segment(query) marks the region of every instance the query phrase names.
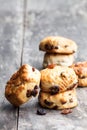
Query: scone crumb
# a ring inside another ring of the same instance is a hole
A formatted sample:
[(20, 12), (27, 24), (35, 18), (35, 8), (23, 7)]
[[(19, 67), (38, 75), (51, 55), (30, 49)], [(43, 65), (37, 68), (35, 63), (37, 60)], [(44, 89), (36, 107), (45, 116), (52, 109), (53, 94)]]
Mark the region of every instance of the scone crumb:
[(61, 111), (61, 114), (67, 115), (66, 114), (72, 113), (72, 109), (64, 109)]

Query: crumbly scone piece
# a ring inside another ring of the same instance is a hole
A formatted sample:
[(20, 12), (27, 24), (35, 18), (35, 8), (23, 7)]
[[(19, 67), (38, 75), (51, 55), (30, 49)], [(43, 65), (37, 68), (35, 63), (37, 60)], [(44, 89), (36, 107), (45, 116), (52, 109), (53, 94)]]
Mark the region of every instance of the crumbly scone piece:
[(40, 105), (47, 108), (54, 109), (61, 109), (72, 108), (77, 106), (77, 100), (76, 89), (71, 89), (73, 90), (69, 90), (58, 94), (52, 95), (49, 94), (51, 93), (47, 93), (40, 91), (39, 95), (39, 99), (38, 97)]
[(54, 64), (50, 65), (49, 64), (48, 68), (44, 69), (40, 71), (41, 73), (41, 80), (40, 87), (43, 92), (48, 92), (52, 94), (59, 93), (73, 88), (77, 87), (78, 81), (77, 77), (73, 69), (65, 66), (61, 66), (53, 65)]
[(81, 77), (83, 78), (78, 78), (78, 86), (83, 87), (87, 87), (87, 77)]
[(43, 63), (43, 68), (45, 68), (49, 65), (51, 64), (55, 64), (63, 66), (69, 66), (73, 64), (74, 60), (74, 54), (65, 55), (54, 53), (45, 53)]
[(78, 62), (74, 64), (72, 64), (72, 66), (69, 66), (74, 69), (75, 72), (78, 77), (78, 86), (85, 87), (87, 87), (87, 61), (82, 61), (84, 62)]
[(19, 106), (24, 103), (28, 101), (32, 96), (36, 96), (37, 95), (40, 81), (40, 77), (41, 75), (39, 71), (35, 68), (27, 64), (26, 64), (21, 67), (20, 68), (17, 72), (13, 74), (9, 81), (7, 82), (5, 90), (5, 96), (9, 102), (15, 106)]
[(63, 37), (57, 36), (50, 36), (45, 38), (40, 42), (39, 49), (40, 50), (45, 51), (49, 53), (56, 53), (65, 54), (69, 54), (73, 53), (77, 51), (77, 46), (75, 42), (69, 39)]

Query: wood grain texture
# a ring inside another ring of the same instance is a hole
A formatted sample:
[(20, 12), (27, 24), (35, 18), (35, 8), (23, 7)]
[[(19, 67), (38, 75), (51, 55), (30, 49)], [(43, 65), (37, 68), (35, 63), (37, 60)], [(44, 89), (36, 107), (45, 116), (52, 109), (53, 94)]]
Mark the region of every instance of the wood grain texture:
[(75, 40), (78, 45), (78, 51), (76, 60), (79, 61), (87, 60), (87, 45), (86, 41), (87, 35), (87, 1), (85, 0), (79, 1), (81, 0), (72, 0), (74, 1), (66, 0), (49, 0), (51, 1), (45, 0), (9, 0), (3, 1), (5, 0), (0, 0), (0, 83), (1, 87), (0, 96), (0, 130), (66, 130), (64, 129), (71, 130), (87, 130), (87, 88), (77, 88), (78, 106), (74, 108), (72, 113), (68, 115), (62, 115), (60, 111), (56, 110), (46, 110), (47, 114), (44, 116), (40, 116), (35, 113), (39, 107), (38, 102), (38, 97), (32, 99), (27, 103), (23, 105), (18, 109), (13, 107), (4, 97), (5, 85), (7, 81), (14, 72), (18, 69), (21, 64), (27, 63), (35, 67), (40, 70), (42, 69), (42, 65), (44, 52), (40, 52), (38, 48), (40, 40), (42, 40), (45, 36), (54, 35), (60, 35)]
[[(60, 0), (62, 1), (56, 0), (49, 0), (51, 1), (46, 0), (42, 1), (43, 0), (29, 0), (26, 5), (27, 5), (26, 13), (25, 26), (23, 56), (22, 64), (27, 63), (39, 69), (39, 71), (42, 67), (43, 55), (45, 54), (42, 52), (40, 52), (38, 48), (40, 40), (46, 36), (53, 35), (57, 35), (64, 36), (71, 39), (75, 40), (78, 45), (77, 61), (81, 60), (79, 61), (87, 60), (87, 52), (86, 54), (87, 45), (86, 41), (87, 35), (87, 13), (86, 15), (87, 9), (87, 1), (85, 0), (82, 1), (78, 0), (72, 0), (74, 1), (66, 0)], [(60, 111), (52, 110), (47, 110), (47, 114), (44, 116), (38, 116), (36, 113), (38, 107), (38, 99), (33, 99), (29, 102), (25, 104), (20, 107), (19, 116), (19, 121), (18, 130), (66, 130), (64, 129), (71, 130), (86, 130), (87, 128), (87, 122), (86, 124), (87, 116), (87, 88), (79, 88), (77, 89), (78, 101), (78, 107), (74, 108), (72, 113), (68, 115), (62, 115), (61, 116)]]
[(21, 61), (21, 57), (22, 43), (22, 38), (23, 28), (22, 30), (23, 24), (23, 0), (5, 0), (7, 1), (0, 0), (0, 130), (17, 130), (17, 125), (18, 113), (18, 109), (13, 107), (5, 98), (4, 95), (5, 89), (5, 85), (7, 81), (14, 72), (15, 71), (17, 70), (20, 65)]

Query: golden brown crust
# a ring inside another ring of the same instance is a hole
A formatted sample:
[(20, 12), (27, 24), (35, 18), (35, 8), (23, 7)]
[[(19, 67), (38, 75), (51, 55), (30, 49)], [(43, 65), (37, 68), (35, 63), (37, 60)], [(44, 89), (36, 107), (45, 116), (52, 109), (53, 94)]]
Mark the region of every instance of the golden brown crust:
[(8, 100), (11, 103), (16, 106), (18, 106), (24, 103), (29, 100), (32, 96), (36, 96), (38, 91), (38, 87), (40, 82), (40, 72), (36, 69), (31, 66), (30, 66), (27, 64), (26, 64), (21, 67), (20, 68), (15, 74), (13, 74), (9, 81), (7, 83), (5, 90), (5, 96)]
[(50, 36), (45, 38), (40, 42), (39, 49), (40, 50), (45, 51), (49, 53), (57, 53), (66, 54), (70, 54), (76, 52), (77, 48), (77, 46), (75, 42), (69, 39), (63, 37), (57, 36)]
[(80, 77), (86, 76), (87, 78), (87, 61), (83, 61), (85, 62), (78, 62), (74, 64), (71, 65), (73, 66), (69, 66), (73, 68), (76, 74)]
[(70, 67), (74, 69), (75, 72), (78, 77), (78, 82), (79, 80), (78, 84), (79, 86), (86, 87), (87, 85), (87, 61), (83, 61), (85, 62), (78, 62), (74, 64), (71, 66)]
[(45, 53), (43, 63), (43, 68), (45, 68), (49, 65), (51, 64), (55, 64), (63, 66), (68, 66), (72, 65), (72, 64), (74, 60), (74, 55), (73, 54), (65, 55), (59, 54), (55, 53), (57, 54)]
[(41, 83), (40, 87), (43, 92), (48, 92), (53, 93), (53, 94), (62, 92), (73, 88), (76, 87), (78, 80), (76, 75), (73, 69), (68, 67), (63, 66), (59, 66), (55, 65), (53, 69), (52, 67), (50, 69), (50, 66), (52, 66), (51, 64), (49, 67), (48, 65), (48, 68), (41, 70)]
[(87, 77), (83, 78), (78, 78), (78, 83), (80, 84), (77, 84), (81, 87), (87, 87)]
[(40, 90), (39, 98), (39, 102), (41, 105), (41, 106), (52, 109), (61, 109), (72, 108), (76, 106), (77, 106), (77, 100), (76, 91), (74, 88), (73, 90), (69, 90), (58, 94), (52, 95), (48, 94), (50, 93), (45, 93), (41, 91)]

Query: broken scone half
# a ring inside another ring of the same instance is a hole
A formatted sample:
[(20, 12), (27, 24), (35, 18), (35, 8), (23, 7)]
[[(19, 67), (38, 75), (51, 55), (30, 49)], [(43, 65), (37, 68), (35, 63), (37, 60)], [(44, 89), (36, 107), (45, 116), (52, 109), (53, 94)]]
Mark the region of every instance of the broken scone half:
[(34, 97), (38, 94), (38, 90), (40, 82), (40, 77), (41, 75), (39, 71), (35, 68), (27, 64), (26, 64), (22, 66), (21, 66), (17, 72), (13, 74), (9, 81), (7, 82), (5, 90), (5, 96), (9, 102), (15, 106), (19, 106), (24, 103), (27, 102), (33, 95)]

